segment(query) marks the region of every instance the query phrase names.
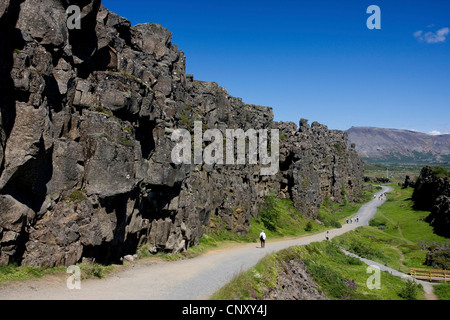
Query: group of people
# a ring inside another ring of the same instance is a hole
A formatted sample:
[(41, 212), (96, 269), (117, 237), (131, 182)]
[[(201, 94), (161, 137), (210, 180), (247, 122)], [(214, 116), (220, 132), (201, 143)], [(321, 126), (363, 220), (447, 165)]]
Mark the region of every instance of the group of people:
[(387, 199), (386, 198), (386, 193), (383, 193), (381, 194), (377, 196), (378, 195), (374, 195), (374, 199), (383, 200)]
[[(261, 244), (261, 248), (264, 248), (265, 246), (266, 239), (266, 235), (264, 231), (265, 230), (262, 230), (259, 236), (259, 239)], [(346, 218), (346, 222), (347, 224), (355, 222), (356, 223), (360, 222), (359, 221), (359, 215), (358, 215), (355, 217), (350, 218), (348, 217)], [(329, 240), (329, 234), (327, 230), (326, 236), (326, 240)]]
[(358, 215), (355, 217), (351, 218), (347, 217), (346, 220), (347, 225), (348, 223), (359, 222), (359, 217)]

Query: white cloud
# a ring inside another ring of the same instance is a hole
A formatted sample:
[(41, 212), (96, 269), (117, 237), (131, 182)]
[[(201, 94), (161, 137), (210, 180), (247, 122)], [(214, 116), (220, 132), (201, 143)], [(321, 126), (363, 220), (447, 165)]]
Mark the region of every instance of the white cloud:
[(443, 135), (450, 134), (450, 131), (448, 129), (445, 129), (441, 130), (433, 130), (429, 132), (428, 133), (428, 134), (433, 135)]
[(429, 44), (436, 43), (445, 42), (447, 36), (450, 32), (450, 29), (447, 27), (439, 29), (435, 32), (431, 32), (431, 31), (425, 33), (421, 30), (417, 31), (413, 34), (415, 38), (419, 41), (429, 43)]

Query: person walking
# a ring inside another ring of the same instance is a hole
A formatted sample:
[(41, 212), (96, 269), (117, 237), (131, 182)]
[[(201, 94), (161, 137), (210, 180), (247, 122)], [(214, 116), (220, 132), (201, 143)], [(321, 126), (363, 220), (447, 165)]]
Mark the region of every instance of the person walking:
[(261, 244), (261, 248), (264, 248), (265, 247), (266, 235), (264, 232), (264, 230), (261, 231), (263, 232), (261, 232), (259, 237), (260, 239)]

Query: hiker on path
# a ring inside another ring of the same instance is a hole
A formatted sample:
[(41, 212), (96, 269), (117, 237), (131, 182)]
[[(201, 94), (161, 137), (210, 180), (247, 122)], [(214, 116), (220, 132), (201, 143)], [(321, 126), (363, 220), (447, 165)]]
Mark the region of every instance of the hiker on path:
[(326, 234), (326, 240), (329, 240), (329, 231), (327, 231)]
[(349, 222), (349, 218), (347, 216), (346, 221), (347, 225)]
[(264, 248), (265, 247), (266, 235), (264, 232), (264, 230), (261, 231), (263, 232), (261, 232), (259, 237), (260, 239), (261, 244), (261, 248)]

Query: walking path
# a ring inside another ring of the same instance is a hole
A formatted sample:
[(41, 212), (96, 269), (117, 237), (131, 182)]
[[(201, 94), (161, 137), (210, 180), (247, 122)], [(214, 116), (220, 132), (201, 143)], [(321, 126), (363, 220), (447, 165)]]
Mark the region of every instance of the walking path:
[(391, 275), (399, 277), (403, 279), (408, 279), (416, 282), (417, 283), (422, 284), (425, 292), (425, 297), (429, 300), (438, 300), (433, 291), (433, 286), (437, 284), (421, 280), (414, 279), (411, 275), (405, 274), (377, 262), (360, 257), (352, 253), (342, 249), (343, 252), (348, 255), (359, 259), (366, 264), (371, 266), (375, 266), (379, 267), (381, 271), (388, 271)]
[[(68, 277), (46, 277), (42, 279), (8, 283), (0, 286), (0, 299), (77, 300), (106, 300), (129, 300), (185, 300), (206, 299), (231, 280), (236, 275), (252, 267), (267, 254), (295, 245), (304, 245), (314, 242), (325, 240), (326, 232), (294, 239), (271, 242), (269, 238), (264, 249), (260, 248), (253, 243), (240, 245), (232, 248), (213, 251), (192, 259), (169, 262), (135, 263), (124, 271), (100, 280), (94, 279), (81, 281), (81, 289), (68, 290), (66, 283)], [(385, 202), (384, 197), (381, 201), (376, 197), (358, 210), (359, 222), (344, 224), (342, 228), (330, 230), (328, 235), (330, 239), (343, 234), (360, 226), (367, 225), (379, 206)], [(383, 186), (377, 195), (391, 191), (389, 187)]]

